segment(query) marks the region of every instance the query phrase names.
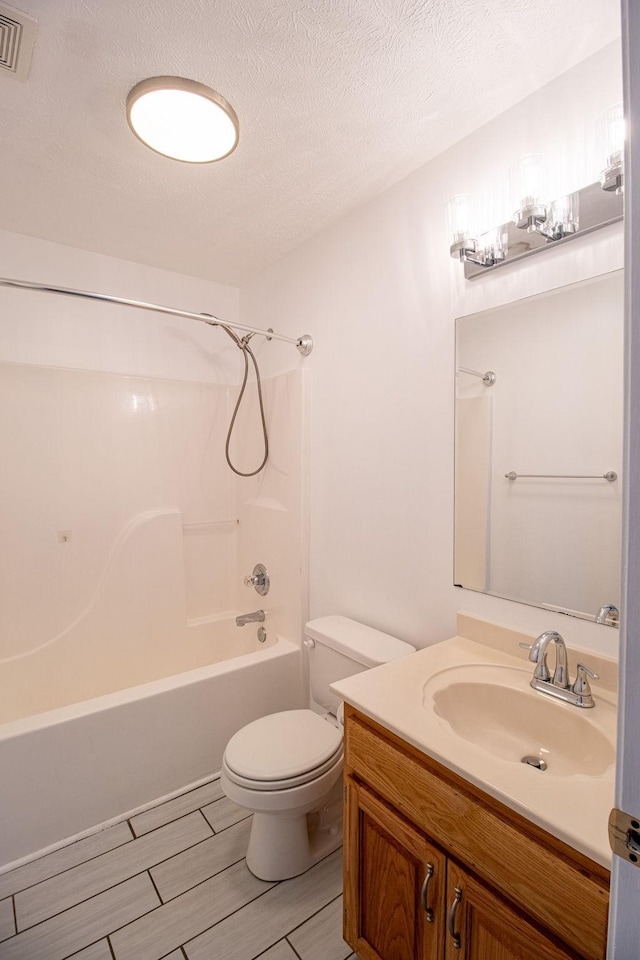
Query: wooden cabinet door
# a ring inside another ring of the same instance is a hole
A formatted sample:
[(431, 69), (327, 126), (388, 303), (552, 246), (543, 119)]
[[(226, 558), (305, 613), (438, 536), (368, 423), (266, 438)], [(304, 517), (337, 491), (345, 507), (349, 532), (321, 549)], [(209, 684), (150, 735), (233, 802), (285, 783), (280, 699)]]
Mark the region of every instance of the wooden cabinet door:
[(447, 859), (407, 822), (361, 785), (347, 778), (346, 787), (345, 848), (345, 901), (344, 934), (346, 940), (362, 960), (442, 960), (444, 948), (444, 901)]
[(559, 946), (490, 891), (455, 863), (447, 861), (447, 911), (446, 960), (575, 960), (576, 954)]

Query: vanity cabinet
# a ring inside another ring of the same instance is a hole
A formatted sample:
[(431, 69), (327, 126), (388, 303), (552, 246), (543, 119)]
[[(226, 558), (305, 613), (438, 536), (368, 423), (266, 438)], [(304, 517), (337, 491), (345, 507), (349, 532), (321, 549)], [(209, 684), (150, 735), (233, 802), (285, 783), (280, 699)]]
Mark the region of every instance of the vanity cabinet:
[(608, 871), (493, 799), (354, 710), (347, 707), (345, 729), (345, 880), (344, 937), (362, 960), (601, 960), (605, 957), (609, 880)]

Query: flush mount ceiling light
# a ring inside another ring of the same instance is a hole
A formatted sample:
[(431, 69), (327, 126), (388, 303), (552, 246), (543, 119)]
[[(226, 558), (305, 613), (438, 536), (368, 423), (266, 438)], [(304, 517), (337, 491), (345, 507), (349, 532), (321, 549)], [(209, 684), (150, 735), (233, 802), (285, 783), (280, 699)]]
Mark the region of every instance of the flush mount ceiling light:
[(178, 77), (155, 77), (141, 81), (130, 92), (127, 99), (127, 119), (132, 130), (139, 139), (154, 151), (170, 158), (192, 163), (208, 163), (227, 157), (237, 146), (239, 135), (239, 125), (236, 113), (223, 96), (201, 83)]

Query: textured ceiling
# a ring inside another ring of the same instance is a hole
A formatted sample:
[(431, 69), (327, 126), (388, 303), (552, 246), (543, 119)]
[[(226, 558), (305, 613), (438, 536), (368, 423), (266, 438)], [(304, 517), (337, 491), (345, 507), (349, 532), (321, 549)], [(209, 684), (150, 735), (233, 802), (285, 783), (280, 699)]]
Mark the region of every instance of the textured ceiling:
[[(15, 5), (39, 21), (30, 77), (25, 84), (0, 75), (0, 174), (3, 185), (0, 224), (2, 228), (235, 285), (243, 283), (330, 222), (374, 196), (494, 116), (615, 38), (620, 33), (616, 0), (136, 0), (22, 0)], [(128, 130), (124, 107), (128, 90), (142, 78), (161, 74), (183, 75), (213, 86), (232, 103), (241, 121), (240, 145), (232, 156), (214, 165), (185, 165), (149, 152)]]

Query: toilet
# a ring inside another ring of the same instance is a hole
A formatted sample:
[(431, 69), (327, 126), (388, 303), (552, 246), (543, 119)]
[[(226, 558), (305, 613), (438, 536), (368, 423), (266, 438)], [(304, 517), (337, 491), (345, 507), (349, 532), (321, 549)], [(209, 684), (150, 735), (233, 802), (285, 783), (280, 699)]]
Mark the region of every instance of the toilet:
[(228, 798), (254, 814), (246, 858), (248, 867), (257, 878), (270, 881), (283, 880), (301, 874), (342, 844), (342, 776), (343, 758), (342, 705), (330, 689), (331, 683), (414, 652), (414, 647), (396, 638), (342, 616), (326, 616), (306, 623), (304, 644), (308, 652), (311, 708), (275, 713), (251, 722), (235, 734), (227, 744), (222, 763), (221, 786)]

